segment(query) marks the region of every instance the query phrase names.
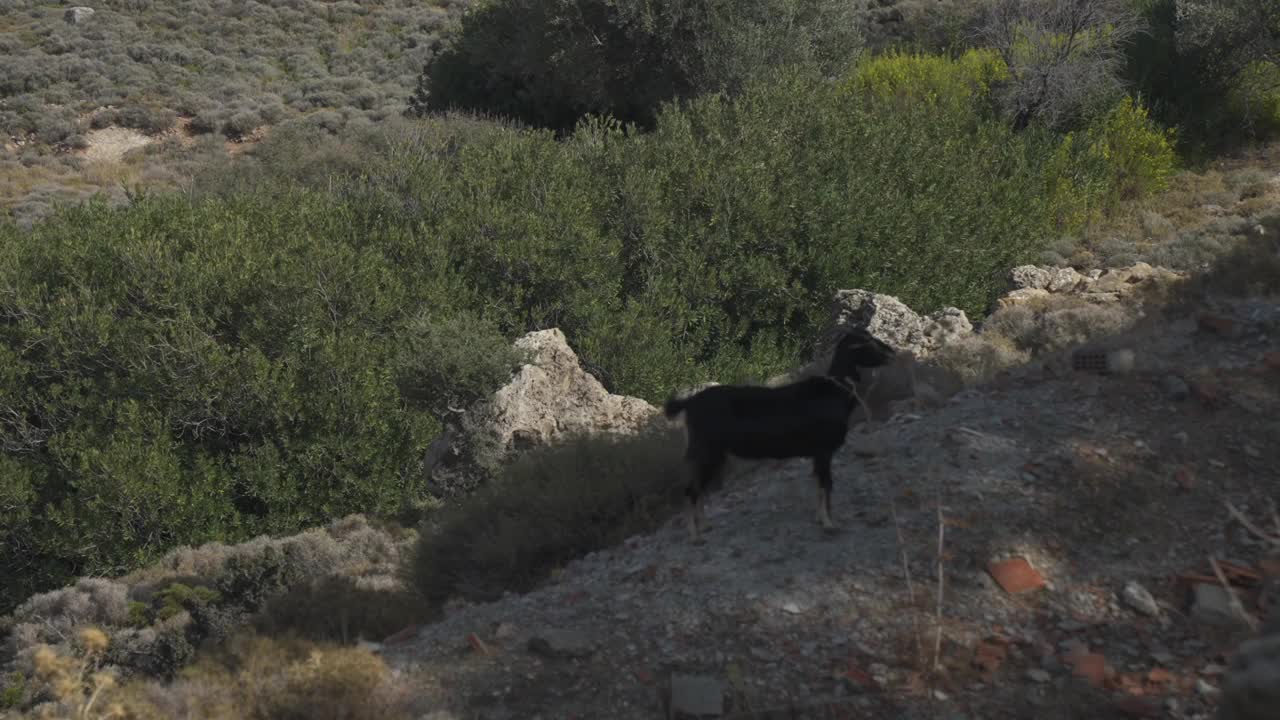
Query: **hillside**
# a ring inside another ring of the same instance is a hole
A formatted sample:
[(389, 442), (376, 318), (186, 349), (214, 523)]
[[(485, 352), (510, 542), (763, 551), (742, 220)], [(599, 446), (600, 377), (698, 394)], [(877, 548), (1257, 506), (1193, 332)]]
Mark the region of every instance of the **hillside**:
[[(725, 696), (725, 718), (983, 717), (1010, 718), (1212, 717), (1221, 672), (1240, 633), (1222, 607), (1187, 603), (1182, 576), (1208, 574), (1207, 555), (1251, 568), (1265, 557), (1262, 542), (1228, 517), (1226, 501), (1263, 524), (1279, 489), (1276, 411), (1280, 410), (1280, 369), (1271, 339), (1280, 328), (1280, 304), (1274, 299), (1214, 302), (1213, 315), (1240, 331), (1224, 339), (1181, 312), (1113, 341), (1138, 353), (1141, 371), (1107, 376), (1078, 373), (1056, 375), (1034, 366), (853, 438), (837, 462), (835, 515), (845, 527), (837, 536), (824, 536), (811, 523), (811, 479), (803, 462), (761, 466), (740, 476), (712, 504), (706, 545), (691, 546), (680, 522), (567, 565), (548, 586), (530, 594), (452, 609), (445, 620), (387, 642), (381, 652), (428, 707), (446, 707), (458, 717), (657, 718), (659, 692), (675, 676), (701, 676)], [(990, 562), (1025, 558), (1046, 588), (1015, 595), (1001, 589), (989, 574)], [(1124, 598), (1134, 582), (1154, 595), (1156, 606), (1135, 606)], [(1249, 608), (1272, 608), (1280, 598), (1272, 594), (1243, 590)], [(1186, 378), (1193, 392), (1184, 398), (1171, 377)]]
[[(36, 663), (31, 683), (48, 676), (33, 643), (91, 622), (137, 624), (135, 606), (161, 608), (154, 630), (111, 629), (106, 652), (168, 657), (172, 627), (222, 627), (226, 650), (209, 644), (171, 685), (141, 679), (105, 694), (128, 717), (227, 717), (304, 711), (316, 718), (349, 706), (365, 717), (506, 718), (534, 717), (649, 718), (661, 716), (663, 703), (724, 718), (1208, 718), (1214, 715), (1232, 654), (1251, 630), (1219, 590), (1209, 558), (1218, 561), (1250, 617), (1264, 617), (1280, 606), (1271, 523), (1278, 491), (1280, 384), (1280, 299), (1235, 296), (1214, 273), (1193, 280), (1161, 281), (1119, 302), (1147, 302), (1144, 321), (1121, 333), (1092, 339), (1093, 353), (1131, 351), (1131, 361), (1110, 374), (1071, 369), (1073, 353), (1052, 353), (938, 403), (917, 401), (884, 423), (857, 429), (835, 462), (837, 534), (822, 533), (811, 523), (812, 480), (803, 461), (738, 465), (726, 490), (713, 498), (705, 542), (692, 545), (679, 518), (560, 567), (537, 589), (487, 602), (449, 601), (440, 617), (403, 594), (395, 571), (413, 537), (385, 532), (355, 517), (297, 537), (234, 548), (185, 549), (115, 585), (98, 580), (35, 600), (20, 612), (9, 646)], [(219, 593), (282, 592), (259, 607), (256, 638), (235, 639), (235, 616), (214, 613)], [(288, 643), (289, 633), (344, 639), (359, 649)], [(179, 580), (218, 592), (174, 591)], [(286, 568), (313, 568), (311, 581)], [(245, 670), (262, 665), (250, 686)]]
[[(398, 720), (402, 718), (1140, 718), (1273, 720), (1280, 679), (1280, 471), (1280, 5), (1172, 0), (421, 0), (102, 0), (81, 4), (17, 0), (0, 11), (0, 718)], [(684, 427), (659, 411), (670, 398), (713, 383), (777, 383), (822, 370), (837, 337), (863, 330), (898, 349), (897, 361), (857, 381), (863, 409), (835, 463), (835, 533), (817, 529), (806, 462), (732, 462), (727, 486), (710, 497), (710, 532), (693, 543), (682, 525)]]
[(225, 0), (173, 3), (144, 0), (107, 0), (79, 5), (93, 11), (73, 15), (67, 3), (20, 0), (0, 6), (0, 204), (24, 222), (47, 214), (55, 201), (81, 200), (100, 190), (119, 197), (122, 188), (170, 189), (183, 183), (198, 167), (219, 160), (245, 140), (260, 139), (270, 128), (298, 124), (329, 132), (376, 122), (401, 114), (422, 68), (465, 6), (465, 2), (395, 0), (324, 2), (317, 0), (284, 3)]

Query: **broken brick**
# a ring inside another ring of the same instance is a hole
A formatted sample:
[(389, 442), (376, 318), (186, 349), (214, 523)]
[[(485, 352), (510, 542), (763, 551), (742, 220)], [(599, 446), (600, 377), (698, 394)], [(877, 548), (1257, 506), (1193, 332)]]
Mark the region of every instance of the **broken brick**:
[(1011, 594), (1019, 594), (1041, 588), (1045, 586), (1044, 578), (1029, 563), (1025, 558), (1019, 557), (1004, 561), (989, 563), (987, 568), (989, 573), (1004, 590)]
[(982, 671), (983, 675), (988, 677), (994, 674), (1004, 662), (1007, 656), (1007, 647), (1002, 643), (984, 640), (977, 645), (974, 652), (973, 663), (975, 667)]
[(1099, 653), (1077, 652), (1064, 659), (1072, 666), (1073, 674), (1086, 680), (1097, 687), (1102, 687), (1106, 677), (1106, 666), (1105, 657)]
[(1270, 351), (1263, 354), (1263, 363), (1266, 368), (1273, 370), (1280, 370), (1280, 351)]
[(406, 627), (389, 636), (383, 641), (382, 645), (392, 645), (408, 641), (417, 635), (420, 629), (419, 625), (414, 624)]
[(492, 652), (488, 646), (475, 632), (468, 634), (467, 639), (472, 648), (478, 653), (484, 655), (490, 655)]
[(1203, 379), (1190, 383), (1191, 395), (1202, 403), (1211, 406), (1216, 404), (1219, 398), (1219, 390), (1217, 384)]
[(1225, 338), (1231, 338), (1236, 337), (1239, 332), (1238, 323), (1231, 318), (1220, 315), (1208, 313), (1203, 313), (1198, 317), (1197, 324), (1200, 329)]
[(1174, 479), (1180, 489), (1185, 490), (1192, 490), (1195, 486), (1195, 477), (1190, 468), (1183, 466), (1174, 471)]
[(1160, 685), (1168, 684), (1174, 681), (1174, 676), (1166, 669), (1157, 667), (1148, 672), (1147, 679), (1149, 683)]

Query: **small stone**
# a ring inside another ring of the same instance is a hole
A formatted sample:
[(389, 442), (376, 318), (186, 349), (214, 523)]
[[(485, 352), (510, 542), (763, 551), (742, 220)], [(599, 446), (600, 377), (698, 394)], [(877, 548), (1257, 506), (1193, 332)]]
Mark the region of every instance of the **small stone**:
[(1170, 652), (1163, 650), (1151, 652), (1151, 658), (1161, 665), (1168, 666), (1172, 665), (1176, 660), (1175, 656)]
[(1247, 443), (1243, 448), (1244, 453), (1251, 458), (1256, 459), (1260, 459), (1262, 455), (1259, 449)]
[(1191, 395), (1203, 404), (1211, 406), (1217, 403), (1219, 399), (1219, 390), (1216, 384), (1207, 380), (1197, 380), (1190, 385)]
[(586, 634), (575, 630), (553, 629), (532, 638), (528, 641), (527, 647), (530, 652), (546, 657), (559, 658), (581, 658), (589, 656), (594, 652), (594, 644)]
[(1049, 682), (1051, 678), (1051, 674), (1043, 669), (1031, 669), (1027, 671), (1027, 677), (1033, 681), (1041, 684)]
[(1106, 661), (1104, 656), (1098, 653), (1086, 653), (1074, 654), (1067, 659), (1072, 668), (1073, 674), (1087, 680), (1095, 686), (1101, 687), (1106, 677)]
[(1165, 375), (1161, 381), (1161, 387), (1163, 391), (1171, 400), (1178, 401), (1183, 401), (1190, 397), (1191, 392), (1190, 388), (1182, 378), (1176, 375)]
[(1226, 338), (1233, 338), (1238, 336), (1240, 330), (1239, 325), (1234, 319), (1223, 316), (1209, 313), (1202, 313), (1197, 319), (1197, 325), (1201, 330)]
[(1195, 477), (1193, 472), (1188, 468), (1184, 466), (1178, 468), (1174, 473), (1174, 480), (1181, 490), (1192, 490), (1195, 486)]
[(800, 614), (802, 611), (798, 604), (794, 602), (786, 602), (780, 607), (783, 611), (789, 614), (796, 615)]
[(508, 640), (515, 636), (517, 629), (512, 623), (507, 622), (503, 622), (498, 624), (493, 633), (495, 639), (502, 640)]
[(1227, 668), (1225, 666), (1213, 663), (1209, 663), (1201, 670), (1201, 674), (1213, 677), (1220, 676), (1226, 673)]
[(1234, 625), (1240, 621), (1232, 607), (1230, 596), (1226, 590), (1217, 584), (1199, 583), (1194, 586), (1194, 598), (1191, 610), (1191, 616), (1199, 621), (1210, 625), (1225, 626)]
[(1209, 459), (1208, 464), (1212, 467), (1216, 469), (1225, 469), (1226, 465), (1225, 463), (1219, 460), (1215, 459)]
[(1029, 563), (1025, 558), (1019, 557), (1004, 561), (989, 563), (987, 568), (989, 573), (1004, 590), (1011, 594), (1019, 594), (1045, 587), (1045, 580)]
[(1263, 366), (1272, 370), (1280, 370), (1280, 351), (1267, 351), (1263, 357)]
[(1123, 587), (1122, 595), (1124, 599), (1134, 610), (1151, 617), (1156, 617), (1161, 613), (1158, 603), (1147, 589), (1135, 581), (1131, 581)]
[(720, 717), (724, 711), (724, 694), (722, 682), (714, 678), (701, 676), (678, 676), (671, 677), (670, 692), (669, 718), (673, 719), (685, 716), (702, 717)]
[(1196, 689), (1199, 694), (1206, 696), (1215, 696), (1220, 693), (1220, 689), (1210, 683), (1201, 677), (1196, 680)]

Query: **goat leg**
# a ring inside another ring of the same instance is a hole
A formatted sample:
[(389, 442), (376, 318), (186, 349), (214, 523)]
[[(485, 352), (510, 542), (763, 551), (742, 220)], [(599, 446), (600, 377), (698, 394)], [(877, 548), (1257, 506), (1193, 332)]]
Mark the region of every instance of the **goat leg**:
[(817, 477), (818, 493), (818, 521), (824, 529), (831, 530), (836, 528), (831, 516), (831, 497), (832, 491), (831, 456), (825, 455), (814, 457), (814, 472)]

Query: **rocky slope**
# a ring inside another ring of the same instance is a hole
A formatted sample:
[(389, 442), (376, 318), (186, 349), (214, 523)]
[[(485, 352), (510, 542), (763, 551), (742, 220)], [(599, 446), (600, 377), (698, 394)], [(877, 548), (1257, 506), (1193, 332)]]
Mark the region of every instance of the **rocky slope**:
[(1280, 302), (1253, 300), (1202, 306), (1111, 340), (1139, 359), (1119, 374), (1064, 370), (1052, 363), (1035, 363), (930, 409), (857, 431), (838, 461), (834, 513), (843, 530), (823, 535), (810, 520), (812, 482), (804, 461), (747, 466), (711, 504), (706, 544), (690, 544), (679, 523), (572, 563), (548, 587), (485, 605), (456, 604), (443, 621), (400, 634), (377, 649), (414, 689), (415, 705), (439, 718), (653, 718), (664, 712), (743, 717), (1211, 718), (1214, 714), (1230, 655), (1250, 630), (1214, 577), (1208, 558), (1216, 558), (1249, 616), (1263, 616), (1274, 601), (1267, 545), (1227, 513), (1225, 502), (1261, 523), (1280, 490), (1280, 362), (1273, 339), (1280, 330)]

